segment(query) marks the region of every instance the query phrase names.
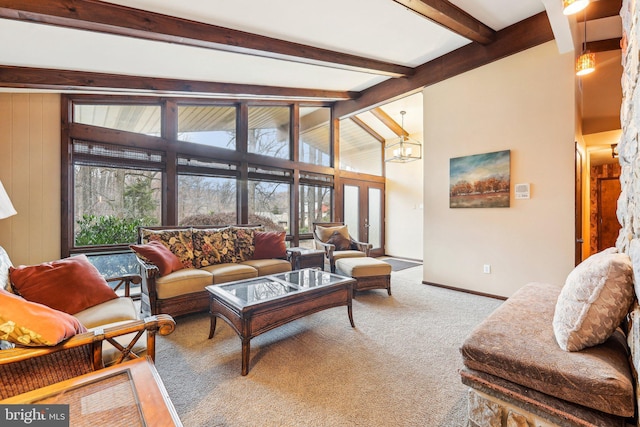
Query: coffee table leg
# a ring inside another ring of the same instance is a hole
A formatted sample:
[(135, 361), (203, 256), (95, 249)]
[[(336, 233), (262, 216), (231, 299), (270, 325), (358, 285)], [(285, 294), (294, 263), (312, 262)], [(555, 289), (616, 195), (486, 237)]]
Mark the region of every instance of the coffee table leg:
[(213, 336), (215, 331), (217, 319), (213, 314), (210, 314), (210, 329), (208, 338), (211, 339)]
[(248, 339), (242, 338), (242, 370), (241, 372), (242, 376), (246, 376), (248, 374), (249, 366), (250, 344), (250, 339)]

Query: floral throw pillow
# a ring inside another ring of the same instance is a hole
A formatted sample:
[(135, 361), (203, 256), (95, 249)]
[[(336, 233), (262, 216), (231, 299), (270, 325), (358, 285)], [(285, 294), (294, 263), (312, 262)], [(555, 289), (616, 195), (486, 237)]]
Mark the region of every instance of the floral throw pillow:
[(231, 239), (231, 231), (229, 227), (214, 229), (192, 229), (194, 258), (193, 264), (195, 268), (199, 268), (222, 263), (233, 262), (235, 248), (233, 239)]
[(192, 231), (189, 229), (158, 230), (145, 229), (140, 229), (142, 243), (147, 243), (151, 241), (157, 241), (161, 243), (166, 247), (174, 254), (178, 257), (184, 268), (194, 268), (194, 262), (193, 264), (194, 257), (192, 235)]
[(229, 261), (235, 263), (253, 259), (255, 248), (254, 242), (255, 240), (255, 232), (262, 231), (262, 227), (241, 227), (233, 226), (231, 229), (231, 234), (235, 247), (235, 251), (233, 261)]

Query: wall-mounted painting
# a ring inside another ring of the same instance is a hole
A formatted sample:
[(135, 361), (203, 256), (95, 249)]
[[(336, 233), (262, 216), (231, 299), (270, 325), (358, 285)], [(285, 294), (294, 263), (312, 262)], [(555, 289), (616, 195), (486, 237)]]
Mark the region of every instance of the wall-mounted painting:
[(510, 150), (494, 152), (467, 156), (450, 159), (450, 208), (483, 208), (510, 207)]

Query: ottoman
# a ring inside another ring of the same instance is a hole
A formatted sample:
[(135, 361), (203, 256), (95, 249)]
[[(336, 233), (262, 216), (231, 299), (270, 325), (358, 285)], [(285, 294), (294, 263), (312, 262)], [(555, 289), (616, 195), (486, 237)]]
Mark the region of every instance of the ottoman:
[(386, 289), (389, 296), (391, 295), (390, 278), (392, 268), (390, 264), (370, 257), (358, 257), (354, 258), (345, 258), (336, 260), (336, 273), (352, 277), (357, 281), (353, 292), (372, 289)]

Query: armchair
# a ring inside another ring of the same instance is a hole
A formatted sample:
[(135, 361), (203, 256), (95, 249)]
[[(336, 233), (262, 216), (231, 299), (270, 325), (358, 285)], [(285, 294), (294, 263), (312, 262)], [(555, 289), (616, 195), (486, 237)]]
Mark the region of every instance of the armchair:
[[(76, 335), (55, 346), (47, 347), (19, 347), (0, 351), (0, 400), (104, 368), (103, 350), (109, 347), (118, 354), (110, 364), (118, 364), (127, 360), (139, 358), (147, 355), (153, 360), (155, 356), (155, 334), (168, 335), (175, 329), (175, 322), (169, 315), (150, 316), (143, 320), (131, 321), (108, 328), (98, 328), (92, 331)], [(141, 337), (146, 337), (145, 351), (138, 353), (134, 352), (134, 346)]]
[(342, 222), (313, 222), (313, 230), (314, 244), (316, 249), (321, 249), (325, 251), (325, 255), (330, 265), (331, 272), (335, 273), (336, 269), (335, 263), (337, 259), (360, 257), (368, 257), (373, 244), (357, 241), (349, 234), (347, 226)]

